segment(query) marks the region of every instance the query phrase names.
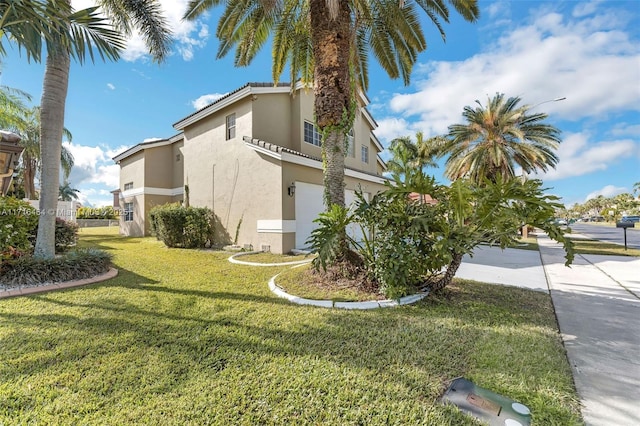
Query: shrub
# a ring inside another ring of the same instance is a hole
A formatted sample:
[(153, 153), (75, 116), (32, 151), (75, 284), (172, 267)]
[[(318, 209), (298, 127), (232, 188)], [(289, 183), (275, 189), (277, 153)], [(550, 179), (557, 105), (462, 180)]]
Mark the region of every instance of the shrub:
[(38, 219), (38, 211), (28, 203), (11, 197), (0, 197), (0, 259), (14, 258), (16, 253), (26, 252), (30, 252), (33, 246), (33, 236), (35, 235)]
[(205, 247), (208, 243), (213, 245), (214, 216), (210, 209), (206, 208), (190, 207), (184, 207), (177, 203), (153, 207), (149, 215), (152, 233), (168, 247), (197, 248)]
[(66, 221), (60, 218), (56, 218), (55, 231), (55, 246), (57, 252), (62, 252), (67, 251), (70, 247), (75, 245), (77, 241), (78, 225), (72, 222)]
[(26, 256), (4, 262), (0, 271), (0, 284), (11, 286), (17, 286), (34, 285), (49, 282), (58, 282), (88, 278), (108, 271), (112, 258), (111, 254), (96, 249), (72, 250), (62, 256), (44, 260)]

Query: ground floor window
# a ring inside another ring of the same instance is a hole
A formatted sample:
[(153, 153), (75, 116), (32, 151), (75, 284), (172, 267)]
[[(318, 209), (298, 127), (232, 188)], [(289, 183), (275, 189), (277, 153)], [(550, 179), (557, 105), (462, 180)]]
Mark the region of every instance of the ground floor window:
[(133, 202), (127, 202), (129, 203), (124, 203), (124, 220), (125, 222), (129, 222), (133, 221), (133, 215), (134, 211)]

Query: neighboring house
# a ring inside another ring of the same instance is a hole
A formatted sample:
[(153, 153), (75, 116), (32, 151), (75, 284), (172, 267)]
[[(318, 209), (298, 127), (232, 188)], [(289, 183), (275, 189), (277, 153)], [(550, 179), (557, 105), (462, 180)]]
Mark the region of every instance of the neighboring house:
[[(113, 158), (120, 165), (121, 231), (124, 235), (139, 236), (149, 234), (147, 215), (151, 207), (169, 202), (184, 201), (185, 185), (189, 188), (189, 205), (211, 208), (228, 236), (228, 240), (242, 246), (282, 253), (306, 246), (306, 241), (314, 227), (313, 221), (323, 209), (323, 178), (320, 142), (321, 137), (314, 124), (313, 91), (298, 85), (292, 95), (289, 84), (249, 83), (177, 122), (174, 126), (180, 133), (168, 139), (141, 143)], [(366, 197), (384, 189), (386, 166), (379, 156), (383, 148), (372, 131), (378, 126), (366, 108), (368, 101), (364, 95), (359, 97), (359, 105), (352, 132), (348, 138), (349, 147), (345, 162), (345, 193), (347, 204), (353, 200), (355, 190), (360, 188)]]
[(19, 145), (21, 138), (16, 134), (6, 131), (0, 130), (0, 195), (3, 196), (7, 194), (12, 181), (15, 169), (18, 165), (20, 156), (23, 150), (23, 147)]

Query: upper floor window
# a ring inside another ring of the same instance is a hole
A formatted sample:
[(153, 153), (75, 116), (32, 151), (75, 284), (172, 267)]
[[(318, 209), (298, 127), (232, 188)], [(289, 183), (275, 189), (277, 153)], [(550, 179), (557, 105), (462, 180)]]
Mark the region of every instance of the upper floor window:
[(129, 182), (124, 184), (124, 191), (130, 190), (133, 189), (133, 182)]
[(227, 116), (226, 117), (226, 140), (229, 140), (236, 137), (236, 117), (235, 113)]
[(361, 161), (365, 163), (369, 163), (369, 150), (368, 146), (364, 146), (364, 144), (361, 148)]
[(308, 143), (312, 144), (316, 146), (321, 146), (321, 136), (318, 131), (316, 126), (306, 121), (304, 123), (304, 141)]
[(350, 157), (355, 158), (355, 144), (354, 131), (355, 130), (351, 129), (346, 136), (347, 150), (347, 155)]

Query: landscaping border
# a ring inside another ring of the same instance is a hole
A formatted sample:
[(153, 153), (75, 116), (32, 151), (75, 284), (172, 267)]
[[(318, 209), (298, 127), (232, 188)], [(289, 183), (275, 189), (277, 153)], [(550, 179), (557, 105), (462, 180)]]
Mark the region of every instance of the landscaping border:
[(234, 264), (237, 264), (251, 266), (278, 266), (297, 265), (301, 265), (312, 262), (313, 258), (308, 260), (296, 261), (277, 263), (267, 263), (249, 262), (237, 260), (236, 257), (246, 256), (249, 255), (263, 253), (263, 251), (251, 251), (247, 252), (243, 252), (235, 254), (229, 257), (228, 261)]
[(114, 268), (110, 268), (107, 272), (93, 277), (82, 279), (63, 282), (23, 287), (6, 290), (0, 290), (0, 299), (19, 296), (23, 296), (70, 288), (96, 283), (108, 280), (117, 276), (118, 274), (118, 270)]

